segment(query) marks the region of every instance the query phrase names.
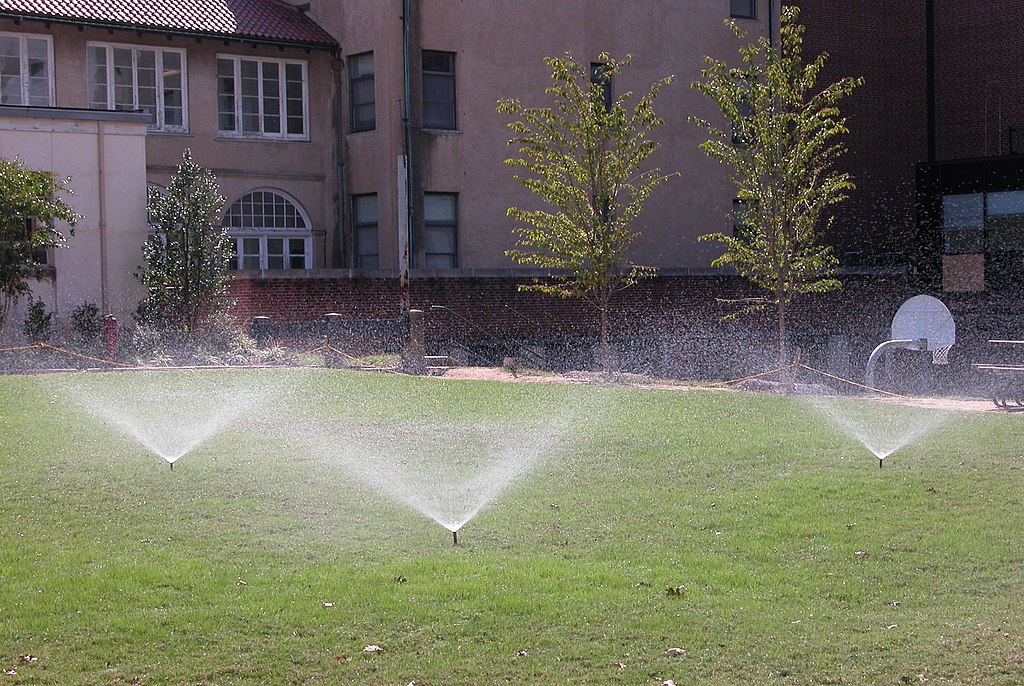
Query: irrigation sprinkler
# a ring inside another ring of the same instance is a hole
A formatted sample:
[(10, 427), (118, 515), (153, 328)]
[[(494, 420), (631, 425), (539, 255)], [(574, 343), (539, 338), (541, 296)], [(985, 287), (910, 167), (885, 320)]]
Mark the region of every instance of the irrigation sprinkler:
[(458, 546), (458, 531), (456, 530), (452, 532), (453, 536), (453, 546)]

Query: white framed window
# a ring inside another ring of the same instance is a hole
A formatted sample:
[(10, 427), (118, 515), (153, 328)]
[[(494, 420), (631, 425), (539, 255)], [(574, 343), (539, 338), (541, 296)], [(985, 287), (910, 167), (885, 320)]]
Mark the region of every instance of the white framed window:
[(257, 190), (244, 195), (231, 205), (225, 215), (223, 224), (227, 229), (233, 244), (235, 255), (229, 263), (229, 269), (312, 269), (312, 233), (309, 220), (297, 203), (283, 194), (272, 190)]
[(0, 104), (7, 105), (40, 106), (54, 106), (54, 97), (52, 40), (49, 36), (41, 36), (11, 33), (0, 33)]
[(141, 110), (150, 112), (150, 130), (174, 132), (187, 132), (186, 54), (184, 50), (113, 44), (87, 43), (87, 80), (90, 108), (116, 110)]
[(305, 61), (299, 61), (217, 55), (218, 128), (220, 135), (230, 137), (247, 137), (294, 140), (308, 140), (308, 96), (307, 65)]

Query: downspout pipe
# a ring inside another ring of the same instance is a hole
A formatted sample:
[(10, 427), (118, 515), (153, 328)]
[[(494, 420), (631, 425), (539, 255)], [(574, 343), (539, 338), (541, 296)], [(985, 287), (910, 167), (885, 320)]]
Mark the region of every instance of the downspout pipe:
[(414, 182), (412, 113), (411, 98), (411, 0), (402, 0), (403, 48), (403, 135), (404, 143), (406, 199), (406, 242), (405, 249), (400, 257), (400, 271), (399, 284), (400, 310), (403, 315), (411, 308), (409, 271), (413, 263), (414, 247), (413, 241), (414, 213), (414, 198), (413, 194)]
[(768, 37), (770, 46), (774, 47), (775, 43), (775, 0), (768, 0)]
[(882, 354), (893, 349), (927, 350), (928, 344), (927, 339), (922, 338), (920, 339), (899, 339), (886, 341), (878, 345), (871, 354), (867, 363), (866, 372), (866, 385), (873, 389), (877, 388), (875, 385), (875, 367)]

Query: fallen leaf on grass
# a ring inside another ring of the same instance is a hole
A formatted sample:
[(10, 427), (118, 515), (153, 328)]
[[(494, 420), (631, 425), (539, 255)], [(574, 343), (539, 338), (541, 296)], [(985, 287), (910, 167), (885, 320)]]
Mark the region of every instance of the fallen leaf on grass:
[(526, 650), (520, 649), (522, 650), (517, 650), (515, 654), (516, 657), (524, 657), (528, 656), (528, 652)]
[(685, 593), (685, 586), (678, 586), (674, 587), (670, 587), (666, 588), (666, 594), (670, 596), (683, 596)]
[(332, 602), (323, 602), (323, 606), (327, 608), (331, 608), (335, 606), (336, 605)]
[(921, 674), (917, 674), (916, 677), (918, 678), (919, 682), (925, 682), (929, 681), (924, 675), (922, 672)]
[(240, 578), (238, 578), (236, 582), (237, 587), (238, 586), (248, 586), (247, 582)]
[(394, 579), (394, 582), (399, 584), (403, 584), (408, 582), (407, 578), (403, 576), (399, 576)]
[(626, 665), (624, 663), (620, 662), (612, 662), (611, 665), (617, 667), (620, 671), (625, 669)]
[(335, 655), (335, 660), (339, 663), (346, 663), (351, 661), (351, 658), (343, 654)]
[(665, 654), (677, 656), (684, 656), (687, 654), (687, 650), (683, 648), (677, 647), (673, 647), (665, 650)]
[(898, 624), (893, 624), (885, 627), (887, 631), (888, 630), (892, 630), (896, 628), (898, 628)]
[(661, 682), (660, 686), (676, 686), (675, 682), (673, 680), (669, 679), (670, 680), (665, 680)]
[(889, 605), (895, 607), (900, 607), (901, 605), (901, 601), (897, 600), (895, 600), (891, 602), (890, 601)]
[(38, 657), (34, 656), (30, 654), (20, 655), (18, 659), (22, 663), (32, 663), (38, 661)]
[(379, 646), (375, 645), (368, 645), (364, 647), (362, 652), (371, 654), (375, 654), (384, 652), (384, 649)]
[(5, 669), (3, 670), (3, 674), (9, 676), (17, 676), (17, 671), (14, 667), (10, 669)]
[(856, 551), (854, 554), (855, 557), (862, 558), (866, 558), (870, 557), (870, 553), (865, 551)]
[(931, 494), (937, 493), (937, 491), (934, 487), (930, 487), (924, 490), (929, 493), (933, 493)]

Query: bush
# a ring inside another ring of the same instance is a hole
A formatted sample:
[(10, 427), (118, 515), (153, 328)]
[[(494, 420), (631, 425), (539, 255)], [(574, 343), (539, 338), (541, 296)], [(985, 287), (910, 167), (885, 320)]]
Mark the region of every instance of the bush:
[(40, 298), (30, 298), (23, 324), (22, 331), (27, 338), (34, 342), (48, 341), (52, 334), (52, 313), (46, 311), (46, 303)]
[(100, 316), (98, 306), (94, 303), (86, 302), (73, 310), (70, 320), (73, 335), (78, 343), (85, 346), (94, 346), (98, 340), (103, 329), (103, 322)]

